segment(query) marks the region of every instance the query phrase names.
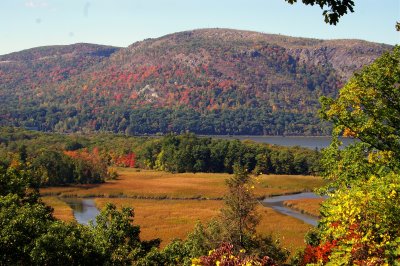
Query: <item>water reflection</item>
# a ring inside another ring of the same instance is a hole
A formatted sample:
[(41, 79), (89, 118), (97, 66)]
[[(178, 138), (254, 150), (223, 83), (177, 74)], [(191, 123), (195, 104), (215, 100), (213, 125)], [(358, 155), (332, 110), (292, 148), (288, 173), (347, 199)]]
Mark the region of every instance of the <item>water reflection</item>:
[(95, 224), (95, 218), (99, 213), (99, 211), (95, 204), (94, 199), (69, 198), (62, 198), (62, 200), (68, 204), (73, 210), (74, 216), (77, 222), (81, 224), (88, 224), (90, 220), (91, 222), (92, 220)]

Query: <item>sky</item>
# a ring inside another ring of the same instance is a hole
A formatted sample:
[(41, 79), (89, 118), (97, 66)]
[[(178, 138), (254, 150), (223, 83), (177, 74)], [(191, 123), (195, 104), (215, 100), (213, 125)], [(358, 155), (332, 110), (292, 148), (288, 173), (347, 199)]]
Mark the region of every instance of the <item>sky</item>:
[(337, 26), (328, 25), (324, 23), (321, 9), (317, 6), (306, 6), (300, 3), (289, 5), (283, 0), (0, 0), (0, 55), (39, 46), (68, 44), (84, 42), (125, 47), (135, 42), (148, 38), (156, 38), (170, 33), (201, 28), (226, 28), (247, 30), (293, 36), (326, 39), (361, 39), (380, 43), (395, 44), (400, 44), (400, 33), (395, 31), (395, 22), (400, 20), (400, 0), (355, 0), (355, 12), (347, 14), (342, 18)]

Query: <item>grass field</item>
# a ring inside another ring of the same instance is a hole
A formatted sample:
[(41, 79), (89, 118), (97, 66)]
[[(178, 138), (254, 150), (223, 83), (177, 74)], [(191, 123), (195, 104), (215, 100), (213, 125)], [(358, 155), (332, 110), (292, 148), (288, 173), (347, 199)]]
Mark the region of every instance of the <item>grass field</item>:
[(155, 200), (129, 199), (95, 198), (96, 205), (100, 208), (104, 207), (108, 203), (112, 203), (119, 207), (133, 207), (135, 214), (134, 223), (140, 225), (141, 229), (141, 237), (146, 240), (154, 238), (160, 238), (163, 240), (162, 245), (169, 243), (173, 239), (178, 238), (182, 239), (186, 238), (187, 234), (193, 230), (194, 226), (197, 221), (207, 221), (214, 217), (218, 217), (220, 209), (223, 205), (223, 201), (217, 200)]
[(307, 232), (312, 228), (312, 226), (292, 217), (282, 214), (268, 207), (260, 206), (257, 211), (261, 214), (261, 221), (257, 228), (257, 232), (260, 234), (271, 234), (277, 239), (279, 239), (283, 247), (284, 247), (291, 251), (292, 256), (296, 250), (305, 247), (304, 237)]
[(317, 217), (320, 215), (319, 210), (321, 205), (324, 200), (324, 199), (315, 198), (311, 198), (309, 199), (305, 199), (289, 200), (284, 202), (284, 205), (291, 208), (310, 215)]
[[(140, 171), (135, 169), (123, 168), (119, 168), (118, 172), (120, 176), (117, 180), (108, 181), (103, 184), (45, 188), (41, 189), (41, 194), (49, 196), (74, 197), (121, 197), (142, 198), (165, 199), (194, 199), (198, 198), (213, 199), (221, 199), (226, 192), (225, 181), (231, 175), (227, 174), (199, 173), (189, 173), (175, 174), (157, 171)], [(306, 191), (310, 191), (314, 188), (323, 185), (323, 180), (319, 177), (296, 175), (262, 175), (258, 177), (258, 184), (255, 184), (255, 192), (257, 196), (261, 198), (274, 195), (287, 194)]]
[[(129, 206), (135, 208), (135, 223), (140, 225), (143, 239), (162, 238), (164, 246), (175, 238), (184, 239), (193, 229), (196, 221), (206, 222), (212, 218), (218, 216), (223, 205), (223, 201), (216, 199), (222, 199), (226, 192), (225, 181), (230, 175), (226, 174), (198, 173), (194, 174), (190, 173), (176, 174), (154, 171), (147, 171), (134, 169), (118, 168), (119, 176), (117, 180), (108, 181), (104, 184), (94, 185), (85, 185), (62, 187), (54, 187), (41, 189), (44, 201), (55, 209), (55, 217), (64, 220), (73, 220), (72, 209), (56, 197), (95, 197), (96, 204), (101, 208), (108, 202), (114, 203), (118, 206)], [(279, 213), (270, 208), (259, 205), (258, 210), (262, 218), (257, 230), (261, 234), (271, 234), (280, 240), (284, 247), (292, 251), (304, 246), (304, 235), (312, 227), (296, 219)], [(255, 193), (260, 198), (268, 196), (294, 193), (312, 190), (324, 184), (320, 177), (293, 175), (260, 175), (255, 184)], [(196, 200), (201, 198), (210, 200)]]
[[(160, 238), (163, 240), (162, 245), (163, 247), (175, 238), (185, 239), (188, 233), (192, 231), (197, 221), (205, 223), (214, 217), (218, 216), (223, 205), (223, 201), (213, 200), (155, 200), (108, 198), (95, 198), (96, 205), (100, 208), (104, 207), (107, 202), (112, 203), (119, 207), (125, 206), (134, 208), (135, 212), (134, 223), (140, 225), (141, 229), (141, 237), (146, 240), (154, 238)], [(296, 219), (279, 213), (270, 208), (265, 207), (260, 205), (257, 209), (261, 216), (261, 221), (256, 231), (261, 234), (271, 234), (281, 241), (282, 245), (292, 251), (294, 251), (304, 246), (304, 235), (312, 227)]]

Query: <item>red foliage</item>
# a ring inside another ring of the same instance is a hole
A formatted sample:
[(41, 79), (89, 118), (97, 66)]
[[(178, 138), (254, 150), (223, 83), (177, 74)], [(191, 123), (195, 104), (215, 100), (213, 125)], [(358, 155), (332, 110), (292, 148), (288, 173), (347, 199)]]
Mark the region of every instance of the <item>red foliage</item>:
[(128, 167), (132, 168), (135, 167), (136, 159), (136, 158), (135, 154), (131, 152), (131, 153), (126, 154), (124, 155), (116, 156), (114, 159), (114, 164), (121, 167)]
[(95, 156), (99, 156), (99, 151), (98, 147), (94, 147), (92, 151), (92, 152)]
[(337, 228), (341, 223), (340, 221), (334, 221), (336, 222), (332, 222), (331, 225), (333, 228)]
[(144, 70), (142, 76), (141, 75), (142, 80), (144, 80), (151, 76), (152, 75), (157, 73), (158, 69), (158, 67), (156, 66), (147, 66), (149, 67), (144, 67), (143, 70)]
[(87, 149), (85, 148), (86, 149), (71, 151), (63, 151), (65, 152), (63, 153), (72, 158), (78, 159), (82, 159), (86, 161), (93, 161), (99, 159), (98, 156), (98, 154), (93, 153), (89, 153)]
[(360, 234), (359, 229), (360, 225), (356, 223), (354, 223), (350, 225), (347, 233), (346, 239), (361, 239), (362, 235)]
[(179, 69), (177, 69), (174, 74), (176, 77), (183, 77), (184, 75), (184, 74), (183, 70)]
[(209, 71), (209, 65), (207, 65), (203, 64), (202, 66), (204, 70), (208, 73)]
[(305, 249), (301, 264), (299, 265), (307, 265), (307, 264), (320, 262), (324, 263), (328, 262), (330, 254), (331, 254), (333, 247), (334, 249), (337, 245), (337, 240), (334, 240), (330, 242), (329, 241), (319, 245), (319, 246), (314, 247), (310, 245), (307, 245)]
[(123, 99), (123, 94), (121, 93), (116, 93), (114, 96), (114, 97), (117, 102), (121, 101), (122, 97)]
[(182, 92), (181, 93), (181, 99), (180, 101), (181, 103), (187, 105), (185, 104), (189, 104), (189, 97), (190, 91), (186, 90)]
[(134, 91), (133, 91), (130, 96), (131, 97), (129, 98), (134, 100), (138, 98), (138, 94)]

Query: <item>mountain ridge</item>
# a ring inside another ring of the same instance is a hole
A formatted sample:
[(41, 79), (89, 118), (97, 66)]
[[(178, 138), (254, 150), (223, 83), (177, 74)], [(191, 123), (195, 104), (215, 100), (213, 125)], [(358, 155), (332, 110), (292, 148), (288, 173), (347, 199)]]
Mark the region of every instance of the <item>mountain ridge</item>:
[[(297, 134), (316, 135), (328, 133), (316, 115), (319, 104), (317, 99), (321, 96), (335, 96), (339, 89), (353, 73), (372, 61), (384, 52), (392, 49), (390, 45), (372, 43), (360, 40), (322, 40), (227, 29), (199, 29), (170, 34), (157, 38), (136, 42), (125, 48), (88, 44), (76, 44), (69, 46), (35, 48), (7, 55), (0, 56), (0, 95), (3, 99), (0, 116), (3, 120), (0, 124), (36, 127), (41, 130), (66, 132), (103, 130), (131, 134), (156, 133), (191, 131), (204, 134)], [(22, 58), (17, 62), (4, 62), (13, 58)]]

